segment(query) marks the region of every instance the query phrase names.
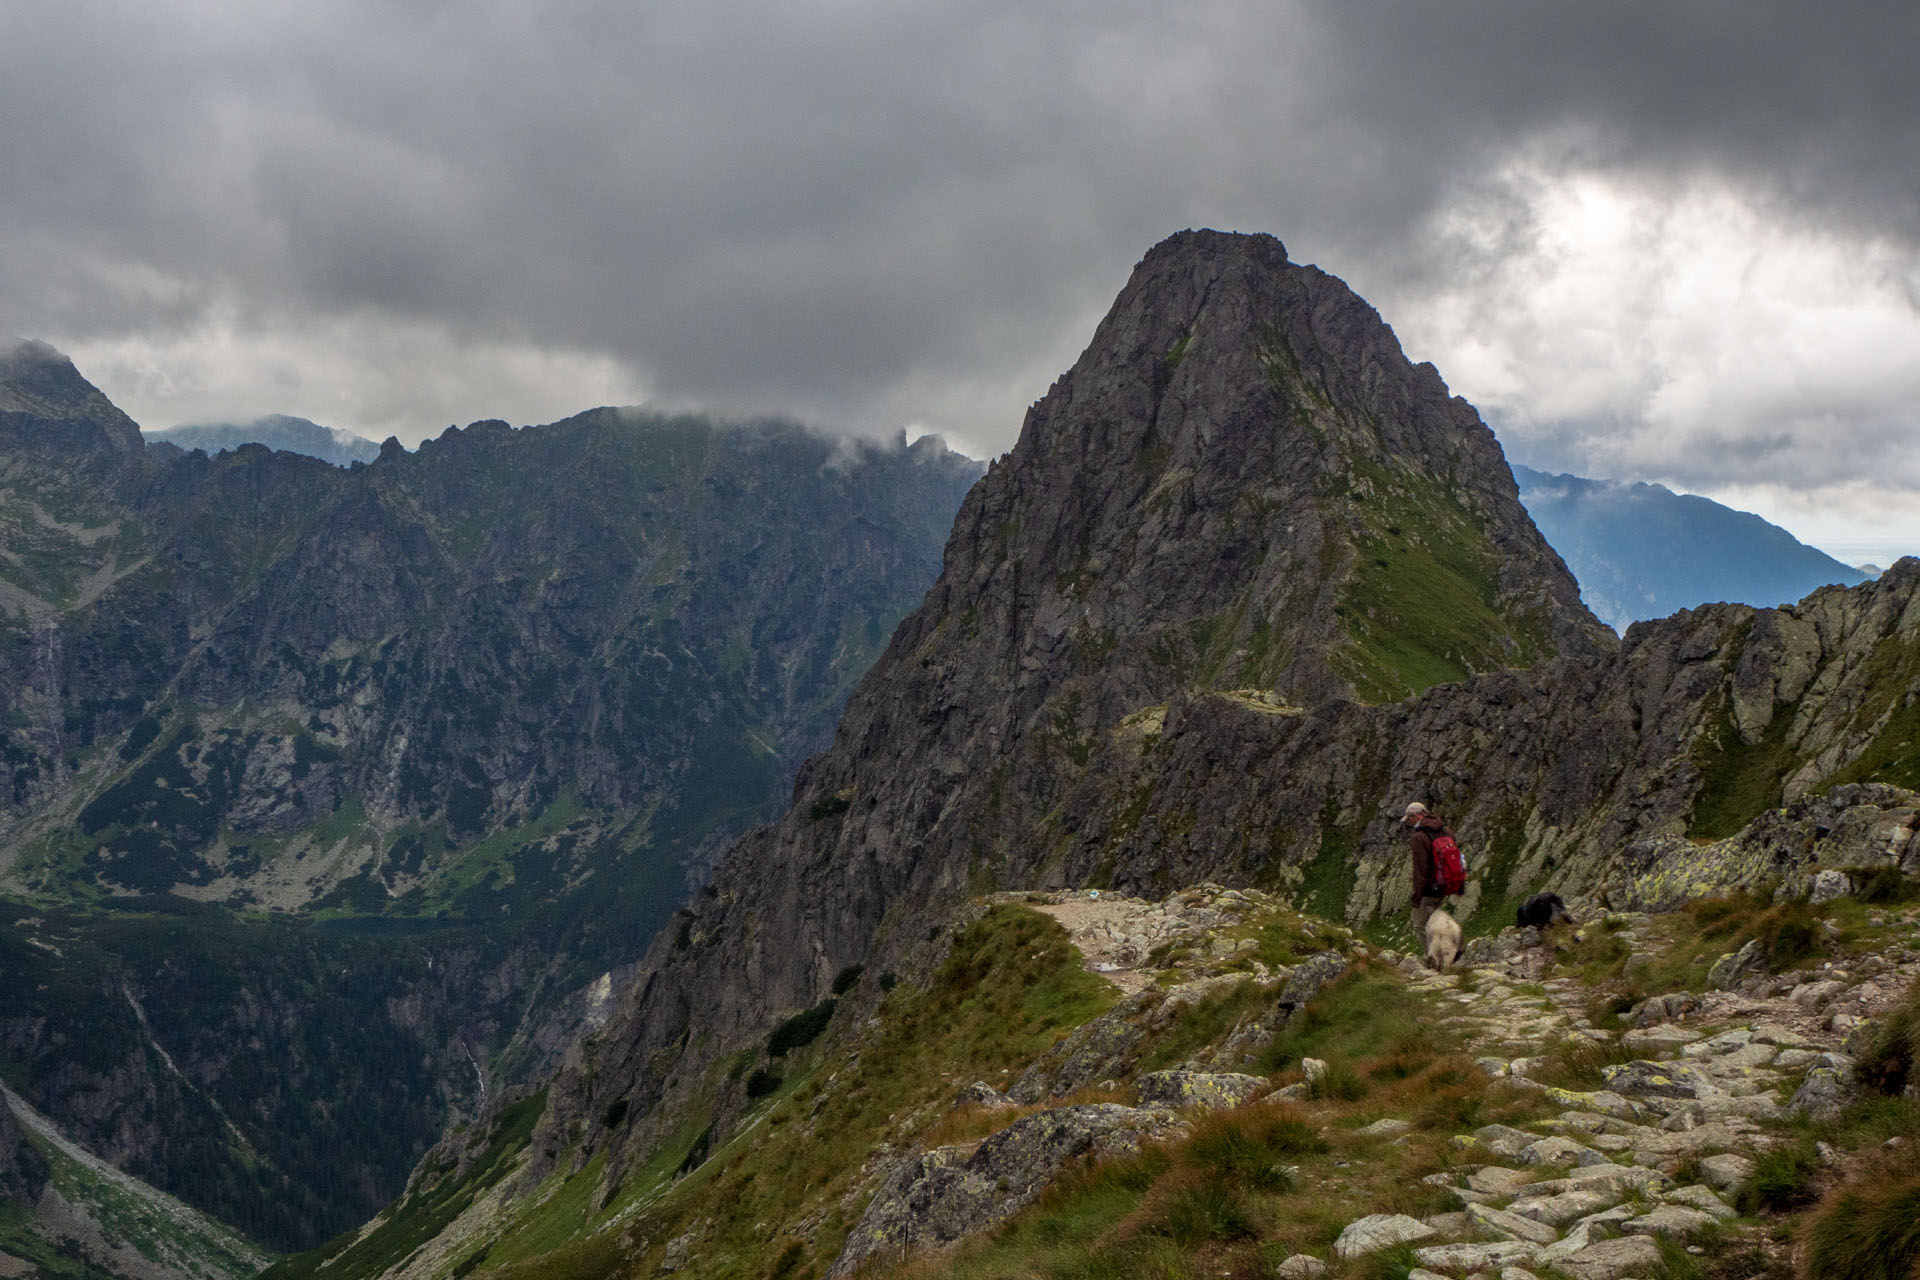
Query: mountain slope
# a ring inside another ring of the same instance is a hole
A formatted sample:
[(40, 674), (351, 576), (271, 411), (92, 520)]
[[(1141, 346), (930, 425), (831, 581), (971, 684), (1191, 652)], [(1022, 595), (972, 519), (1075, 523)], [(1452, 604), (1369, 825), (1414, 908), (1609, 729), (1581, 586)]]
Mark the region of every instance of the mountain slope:
[(1623, 634), (1629, 624), (1713, 602), (1737, 602), (1763, 607), (1799, 600), (1822, 585), (1856, 585), (1868, 576), (1795, 539), (1790, 533), (1750, 513), (1736, 511), (1699, 496), (1676, 494), (1660, 485), (1598, 481), (1562, 474), (1547, 474), (1516, 465), (1513, 470), (1528, 513), (1580, 581), (1584, 601), (1607, 623)]
[[(731, 835), (780, 811), (797, 762), (822, 745), (845, 693), (937, 570), (940, 537), (979, 467), (930, 441), (852, 445), (781, 423), (730, 424), (604, 409), (521, 432), (485, 422), (350, 470), (255, 446), (210, 457), (124, 447), (104, 400), (60, 357), (36, 348), (1, 390), (17, 408), (0, 426), (0, 873), (11, 981), (0, 985), (0, 1049), (16, 1086), (85, 1145), (282, 1248), (315, 1243), (383, 1204), (446, 1118), (479, 1110), (513, 1080), (542, 1071)], [(357, 1101), (379, 1076), (378, 1105)]]
[(211, 423), (181, 424), (167, 429), (144, 432), (147, 441), (172, 444), (186, 450), (200, 449), (210, 455), (254, 442), (275, 450), (304, 454), (338, 466), (373, 461), (380, 453), (380, 444), (340, 428), (328, 428), (305, 418), (273, 414), (242, 423)]
[(24, 1264), (42, 1277), (130, 1276), (140, 1280), (241, 1280), (257, 1272), (271, 1260), (265, 1252), (179, 1201), (129, 1177), (66, 1140), (52, 1123), (0, 1084), (0, 1262)]

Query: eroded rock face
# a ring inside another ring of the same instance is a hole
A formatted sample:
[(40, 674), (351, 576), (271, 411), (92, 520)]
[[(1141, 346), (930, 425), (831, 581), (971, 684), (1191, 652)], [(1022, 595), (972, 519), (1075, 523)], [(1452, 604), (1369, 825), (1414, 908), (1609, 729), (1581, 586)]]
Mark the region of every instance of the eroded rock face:
[(835, 1278), (851, 1274), (866, 1258), (944, 1247), (998, 1224), (1029, 1204), (1069, 1160), (1086, 1155), (1110, 1155), (1136, 1151), (1142, 1144), (1175, 1134), (1180, 1127), (1166, 1111), (1101, 1104), (1088, 1104), (1051, 1110), (1021, 1119), (971, 1148), (960, 1146), (937, 1148), (904, 1161), (875, 1195), (828, 1275)]

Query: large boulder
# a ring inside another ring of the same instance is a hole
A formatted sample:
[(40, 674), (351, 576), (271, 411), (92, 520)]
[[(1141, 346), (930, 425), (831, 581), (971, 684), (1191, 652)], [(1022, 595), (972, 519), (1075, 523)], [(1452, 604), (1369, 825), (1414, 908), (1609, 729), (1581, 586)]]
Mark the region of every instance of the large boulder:
[(1403, 1214), (1374, 1214), (1352, 1221), (1343, 1230), (1333, 1246), (1334, 1254), (1343, 1259), (1351, 1259), (1399, 1245), (1427, 1238), (1435, 1234), (1434, 1229), (1419, 1220)]

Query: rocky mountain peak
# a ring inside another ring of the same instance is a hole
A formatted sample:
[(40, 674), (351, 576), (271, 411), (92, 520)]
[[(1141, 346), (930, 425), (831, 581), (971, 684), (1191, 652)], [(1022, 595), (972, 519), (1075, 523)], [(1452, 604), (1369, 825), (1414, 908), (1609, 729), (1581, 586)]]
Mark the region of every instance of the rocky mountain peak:
[(69, 358), (44, 342), (26, 340), (0, 351), (0, 445), (66, 451), (108, 449), (137, 454), (144, 448), (138, 426), (80, 373)]
[[(808, 1007), (834, 974), (933, 919), (966, 888), (1167, 877), (1186, 854), (1184, 840), (1144, 843), (1124, 869), (1094, 863), (1113, 846), (1081, 797), (1106, 788), (1192, 697), (1224, 694), (1280, 715), (1400, 699), (1475, 672), (1606, 650), (1613, 638), (1580, 604), (1576, 584), (1527, 519), (1497, 443), (1469, 404), (1451, 397), (1431, 367), (1411, 365), (1376, 312), (1333, 276), (1291, 263), (1277, 239), (1206, 231), (1179, 234), (1145, 256), (1077, 364), (1030, 410), (1017, 445), (967, 495), (947, 545), (943, 574), (851, 697), (831, 749), (802, 768), (789, 814), (733, 848), (681, 928), (656, 941), (647, 976), (605, 1037), (632, 1067), (600, 1076), (643, 1110), (700, 1068), (699, 1056), (745, 1040), (776, 1011)], [(576, 1082), (597, 1069), (580, 1058), (552, 1118), (572, 1119)], [(707, 1033), (678, 1063), (693, 1008)]]

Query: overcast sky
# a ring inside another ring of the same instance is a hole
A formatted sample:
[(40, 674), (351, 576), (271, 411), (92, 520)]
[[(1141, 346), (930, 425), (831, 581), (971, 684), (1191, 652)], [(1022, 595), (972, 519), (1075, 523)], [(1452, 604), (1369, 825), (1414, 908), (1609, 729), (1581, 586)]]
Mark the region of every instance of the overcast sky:
[(354, 0), (0, 0), (0, 333), (48, 339), (146, 427), (283, 412), (407, 443), (483, 416), (538, 423), (605, 402), (781, 411), (831, 429), (937, 431), (976, 455), (1008, 448), (1026, 407), (1072, 361), (1144, 250), (1171, 231), (1201, 225), (1274, 232), (1292, 254), (1347, 279), (1492, 422), (1513, 457), (1542, 468), (1664, 482), (1754, 509), (1850, 560), (1920, 549), (1920, 77), (1920, 5), (1663, 0), (1285, 0), (975, 4)]

